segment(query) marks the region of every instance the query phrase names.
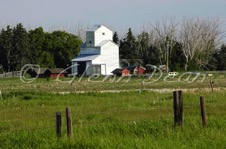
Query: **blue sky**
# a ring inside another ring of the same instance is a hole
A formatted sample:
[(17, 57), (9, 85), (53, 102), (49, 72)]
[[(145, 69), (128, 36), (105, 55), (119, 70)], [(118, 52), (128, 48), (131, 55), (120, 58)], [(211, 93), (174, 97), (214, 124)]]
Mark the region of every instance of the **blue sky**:
[(47, 31), (53, 26), (72, 26), (78, 22), (85, 25), (101, 24), (105, 24), (114, 30), (127, 30), (130, 26), (133, 30), (137, 30), (141, 29), (143, 24), (153, 22), (164, 17), (180, 19), (184, 17), (191, 17), (195, 16), (202, 17), (218, 17), (223, 20), (226, 26), (226, 0), (137, 0), (133, 1), (129, 0), (89, 0), (41, 0), (2, 0), (0, 4), (0, 27), (4, 27), (7, 25), (14, 25), (20, 22), (26, 27), (33, 28), (40, 26), (44, 27)]

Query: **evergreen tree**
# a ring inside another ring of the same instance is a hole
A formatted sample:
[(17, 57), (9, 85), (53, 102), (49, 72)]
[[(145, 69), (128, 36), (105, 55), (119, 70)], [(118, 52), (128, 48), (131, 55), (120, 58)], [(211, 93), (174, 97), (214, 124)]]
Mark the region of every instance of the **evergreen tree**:
[(15, 59), (15, 63), (12, 64), (13, 68), (13, 70), (20, 70), (25, 64), (30, 63), (29, 58), (31, 55), (29, 48), (29, 38), (28, 34), (26, 30), (21, 23), (20, 23), (16, 25), (16, 26), (13, 30), (13, 58)]
[(169, 67), (171, 71), (179, 71), (184, 70), (185, 60), (185, 56), (184, 58), (183, 52), (180, 47), (181, 47), (180, 43), (175, 41), (175, 45), (174, 43), (173, 47), (169, 47), (169, 51), (170, 49), (169, 54), (170, 52), (169, 57)]
[(11, 72), (11, 66), (13, 62), (14, 64), (15, 58), (14, 60), (12, 52), (13, 50), (13, 33), (11, 27), (10, 29), (10, 25), (9, 27), (8, 25), (6, 30), (2, 29), (0, 36), (0, 64), (3, 65), (3, 68), (7, 68), (8, 73), (10, 70)]
[(134, 64), (136, 59), (139, 57), (138, 45), (137, 44), (136, 39), (132, 32), (131, 28), (129, 28), (126, 38), (124, 38), (124, 39), (120, 41), (120, 49), (119, 47), (120, 56), (121, 58), (128, 59), (130, 60), (131, 64)]
[(217, 70), (226, 70), (226, 45), (222, 45), (220, 50), (217, 54), (216, 56), (217, 62)]
[(117, 32), (114, 32), (113, 37), (113, 42), (117, 44), (119, 44), (119, 38)]
[(138, 44), (137, 51), (138, 49), (139, 58), (143, 60), (145, 63), (149, 63), (150, 61), (150, 56), (149, 58), (150, 52), (150, 47), (149, 38), (149, 34), (146, 32), (142, 32), (139, 36), (138, 34), (137, 40), (138, 38)]

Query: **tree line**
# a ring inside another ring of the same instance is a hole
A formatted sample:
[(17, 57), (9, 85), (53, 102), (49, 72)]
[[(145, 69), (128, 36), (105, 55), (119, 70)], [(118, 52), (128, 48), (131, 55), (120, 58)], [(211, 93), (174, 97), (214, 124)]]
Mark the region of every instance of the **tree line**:
[(120, 44), (120, 58), (128, 60), (130, 64), (139, 64), (141, 59), (143, 61), (143, 65), (149, 64), (156, 65), (164, 65), (168, 64), (171, 71), (177, 71), (200, 70), (226, 70), (226, 47), (221, 40), (225, 33), (221, 29), (221, 22), (219, 19), (201, 18), (186, 18), (179, 22), (174, 19), (165, 19), (161, 20), (149, 25), (144, 27), (143, 31), (135, 36), (130, 27), (124, 38), (119, 40), (117, 32), (115, 32), (113, 38), (114, 42)]
[[(135, 36), (131, 28), (129, 28), (127, 33), (121, 39), (116, 31), (113, 36), (113, 42), (119, 45), (120, 60), (126, 59), (131, 65), (135, 65), (139, 64), (145, 66), (146, 64), (159, 65), (168, 65), (171, 71), (211, 70), (226, 70), (226, 45), (223, 44), (222, 39), (224, 33), (221, 29), (221, 23), (219, 19), (201, 18), (186, 18), (179, 22), (174, 19), (165, 19), (157, 21), (151, 24), (145, 25), (140, 33)], [(79, 54), (85, 30), (80, 24), (76, 31), (76, 35), (63, 31), (45, 32), (42, 27), (27, 31), (20, 22), (14, 27), (8, 26), (0, 31), (0, 66), (3, 66), (5, 71), (12, 71), (19, 70), (26, 64), (37, 64), (42, 67), (55, 68), (53, 67), (66, 68), (71, 64), (71, 60)]]
[(56, 67), (60, 68), (64, 68), (68, 67), (71, 63), (71, 59), (78, 55), (80, 50), (80, 45), (83, 43), (79, 37), (64, 31), (54, 31), (50, 33), (44, 31), (42, 27), (37, 28), (33, 30), (27, 31), (20, 22), (14, 27), (8, 26), (2, 29), (0, 33), (0, 64), (4, 69), (4, 70), (9, 72), (12, 71), (19, 70), (26, 64), (37, 64), (43, 67), (52, 68)]

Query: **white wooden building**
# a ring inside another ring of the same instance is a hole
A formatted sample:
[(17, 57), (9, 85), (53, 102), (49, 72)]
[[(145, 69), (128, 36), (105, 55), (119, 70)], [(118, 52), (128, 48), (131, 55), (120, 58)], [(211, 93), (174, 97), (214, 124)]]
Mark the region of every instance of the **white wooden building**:
[(112, 71), (116, 68), (119, 68), (119, 47), (113, 41), (113, 32), (103, 25), (96, 25), (91, 29), (86, 31), (86, 41), (81, 47), (80, 53), (79, 56), (71, 60), (72, 62), (72, 75), (82, 75), (84, 72), (84, 75), (89, 76), (93, 74), (110, 75)]

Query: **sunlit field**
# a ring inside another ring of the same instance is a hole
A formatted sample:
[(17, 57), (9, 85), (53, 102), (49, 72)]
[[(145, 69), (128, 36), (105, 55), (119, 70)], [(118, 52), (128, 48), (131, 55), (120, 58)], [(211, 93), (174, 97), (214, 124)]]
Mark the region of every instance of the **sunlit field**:
[[(157, 75), (149, 79), (145, 76), (140, 76), (128, 78), (123, 78), (119, 82), (113, 81), (112, 77), (104, 81), (104, 77), (96, 78), (75, 78), (74, 82), (68, 82), (73, 78), (65, 78), (60, 81), (56, 81), (56, 79), (38, 79), (31, 83), (22, 83), (19, 78), (0, 78), (0, 112), (1, 116), (0, 135), (0, 148), (103, 148), (187, 148), (224, 148), (226, 137), (226, 103), (225, 80), (224, 75), (207, 76), (203, 81), (201, 77), (191, 84), (192, 78), (190, 78), (190, 84), (187, 76), (182, 76), (178, 82), (178, 78), (171, 78), (164, 80), (164, 76), (156, 82)], [(184, 108), (183, 123), (183, 127), (174, 127), (173, 97), (172, 91), (179, 89), (183, 91)], [(67, 138), (65, 111), (66, 107), (71, 107), (73, 130), (74, 135), (72, 139)], [(200, 111), (200, 96), (206, 97), (207, 122), (207, 127), (203, 128)], [(63, 120), (63, 134), (61, 138), (56, 137), (56, 112), (62, 112)], [(145, 81), (150, 83), (144, 83)]]

